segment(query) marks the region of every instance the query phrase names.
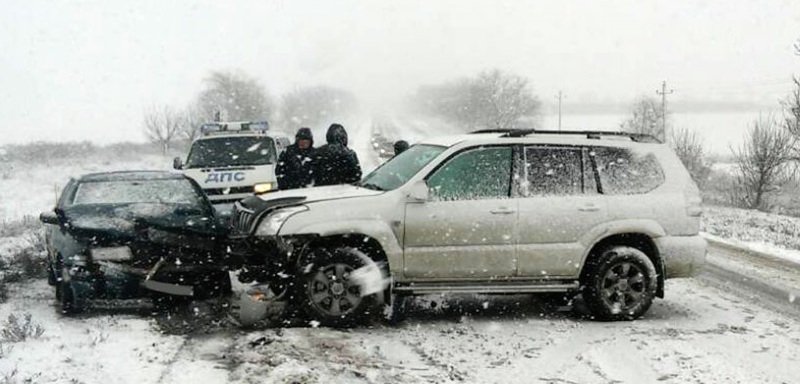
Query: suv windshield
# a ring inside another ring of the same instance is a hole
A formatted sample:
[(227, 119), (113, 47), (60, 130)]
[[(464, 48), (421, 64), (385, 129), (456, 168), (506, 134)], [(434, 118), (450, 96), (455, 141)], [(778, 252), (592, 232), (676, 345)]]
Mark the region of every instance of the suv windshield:
[(192, 145), (185, 168), (204, 168), (234, 166), (261, 165), (276, 163), (276, 156), (273, 141), (270, 137), (222, 137), (198, 140)]
[(362, 180), (361, 186), (382, 190), (392, 190), (399, 187), (404, 184), (421, 169), (446, 149), (446, 147), (429, 145), (414, 145), (407, 150), (389, 160), (375, 170)]

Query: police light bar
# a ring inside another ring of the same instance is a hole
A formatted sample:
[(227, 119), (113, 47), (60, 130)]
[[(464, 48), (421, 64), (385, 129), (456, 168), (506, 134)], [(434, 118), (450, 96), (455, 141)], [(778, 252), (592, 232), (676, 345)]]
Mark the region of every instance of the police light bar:
[(207, 135), (215, 132), (219, 132), (225, 130), (226, 128), (224, 125), (216, 123), (207, 123), (201, 125), (200, 130), (203, 135)]
[(257, 122), (250, 122), (247, 126), (249, 130), (254, 131), (259, 131), (263, 132), (269, 130), (269, 123), (266, 121), (261, 121)]

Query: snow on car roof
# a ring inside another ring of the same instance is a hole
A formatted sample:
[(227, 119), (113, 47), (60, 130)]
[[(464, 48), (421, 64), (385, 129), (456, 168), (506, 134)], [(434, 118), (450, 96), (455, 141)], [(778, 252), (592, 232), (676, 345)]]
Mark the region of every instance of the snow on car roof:
[(584, 135), (569, 135), (554, 133), (536, 133), (520, 137), (507, 137), (500, 133), (478, 133), (476, 134), (467, 134), (443, 136), (426, 139), (421, 141), (420, 144), (436, 145), (450, 147), (461, 143), (480, 144), (516, 143), (577, 145), (594, 146), (602, 145), (619, 147), (662, 146), (665, 144), (659, 143), (650, 143), (633, 141), (628, 136), (603, 136), (599, 138), (589, 138)]
[(186, 177), (183, 174), (166, 171), (158, 171), (141, 170), (137, 171), (125, 171), (105, 172), (85, 174), (76, 179), (83, 182), (102, 181), (114, 181), (137, 180), (152, 180), (175, 179), (182, 179)]

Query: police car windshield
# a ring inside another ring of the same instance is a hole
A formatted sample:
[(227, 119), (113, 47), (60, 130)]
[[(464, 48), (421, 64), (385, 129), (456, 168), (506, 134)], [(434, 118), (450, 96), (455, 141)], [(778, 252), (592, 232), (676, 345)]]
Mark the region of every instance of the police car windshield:
[(276, 155), (272, 138), (266, 137), (255, 137), (241, 136), (237, 137), (218, 137), (200, 140), (196, 141), (192, 146), (186, 164), (186, 168), (207, 168), (237, 166), (248, 166), (272, 164), (276, 162)]
[(426, 165), (446, 149), (446, 147), (430, 145), (414, 145), (407, 150), (394, 157), (376, 169), (362, 180), (361, 185), (365, 187), (380, 190), (393, 190), (403, 185)]

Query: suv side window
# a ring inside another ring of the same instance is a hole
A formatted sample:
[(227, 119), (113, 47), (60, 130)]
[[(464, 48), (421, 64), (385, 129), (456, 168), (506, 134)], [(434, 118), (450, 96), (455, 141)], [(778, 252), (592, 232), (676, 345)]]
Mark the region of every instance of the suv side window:
[(584, 174), (582, 164), (581, 148), (549, 147), (544, 146), (540, 147), (525, 147), (525, 168), (527, 189), (522, 189), (523, 196), (562, 195), (569, 195), (582, 194), (584, 185)]
[(512, 165), (512, 147), (486, 147), (462, 152), (451, 159), (427, 178), (427, 184), (435, 200), (468, 200), (502, 198), (508, 198), (510, 193)]
[(602, 193), (607, 194), (640, 194), (647, 193), (664, 183), (664, 174), (654, 154), (636, 151), (626, 148), (596, 147), (590, 150), (590, 154), (594, 159), (599, 177)]

